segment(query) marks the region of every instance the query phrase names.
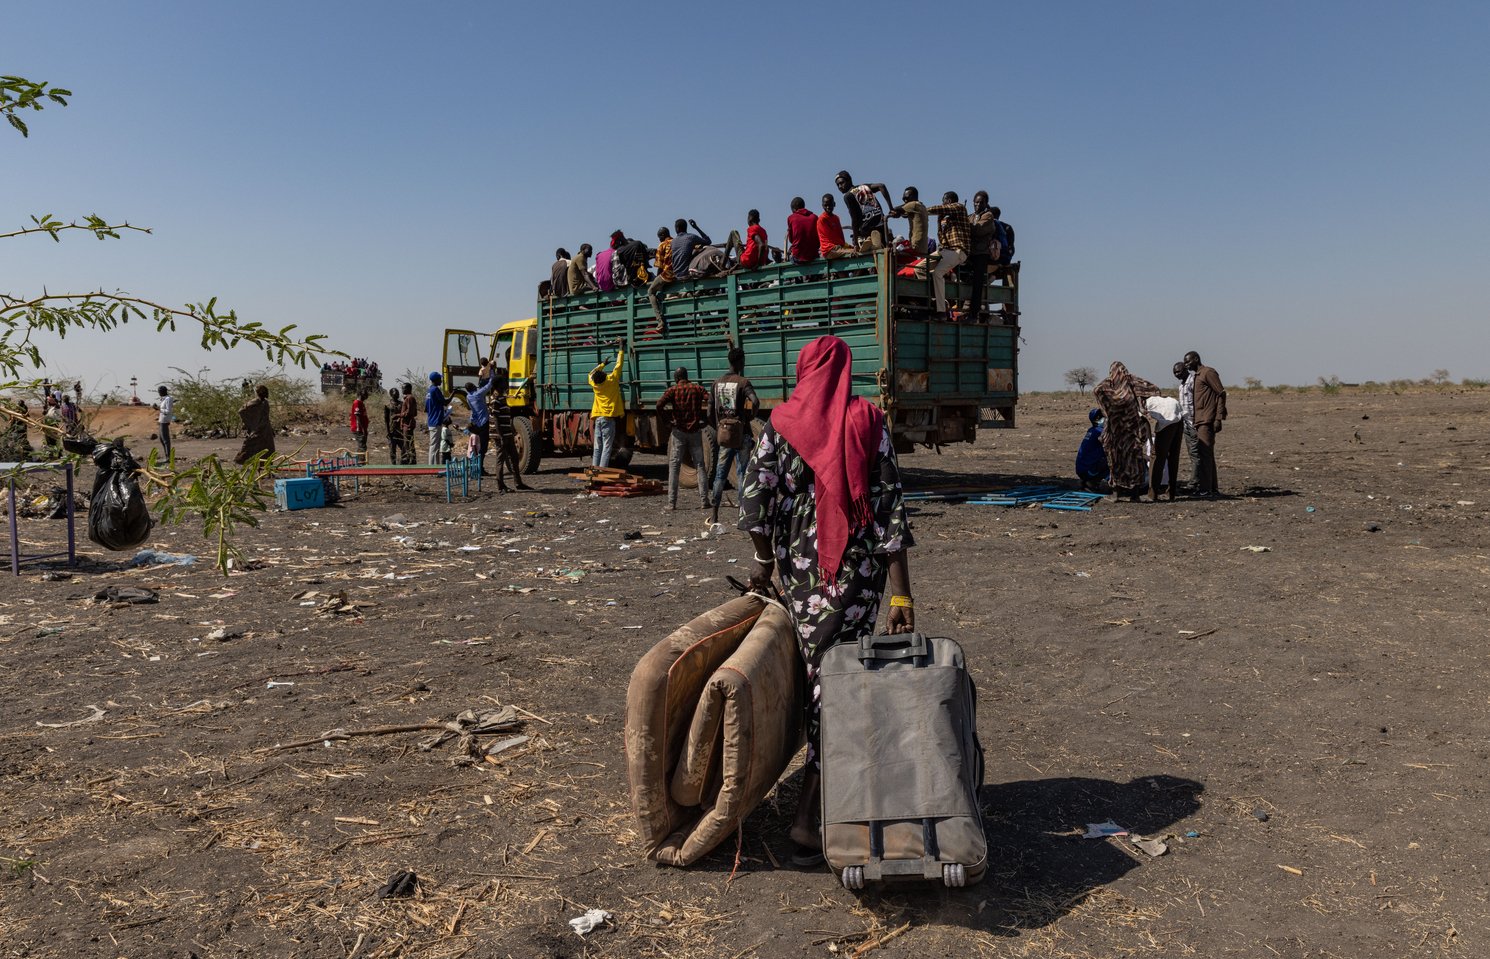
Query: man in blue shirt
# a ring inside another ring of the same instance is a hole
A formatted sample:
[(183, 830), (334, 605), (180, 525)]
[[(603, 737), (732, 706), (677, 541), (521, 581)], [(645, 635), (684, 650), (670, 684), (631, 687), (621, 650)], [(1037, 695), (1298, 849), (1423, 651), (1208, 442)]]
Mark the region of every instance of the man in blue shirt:
[(440, 441), (439, 434), (441, 425), (449, 419), (448, 400), (441, 387), (443, 378), (440, 372), (431, 372), (428, 377), (430, 384), (426, 396), (425, 404), (426, 422), (429, 438), (428, 466), (439, 465), (441, 461), (439, 451)]
[(465, 397), (471, 414), (469, 425), (472, 432), (478, 439), (478, 463), (481, 475), (486, 476), (490, 475), (485, 469), (485, 456), (489, 447), (491, 422), (487, 396), (491, 391), (496, 381), (496, 377), (489, 374), (479, 387), (465, 386)]

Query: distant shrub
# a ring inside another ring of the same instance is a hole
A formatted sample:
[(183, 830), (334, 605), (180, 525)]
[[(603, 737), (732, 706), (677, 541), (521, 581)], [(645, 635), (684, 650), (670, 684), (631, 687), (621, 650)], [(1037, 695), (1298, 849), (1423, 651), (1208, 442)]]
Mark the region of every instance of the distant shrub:
[(1317, 380), (1322, 391), (1327, 394), (1335, 394), (1339, 392), (1342, 384), (1337, 374), (1326, 377), (1322, 376)]
[[(258, 373), (242, 378), (214, 381), (176, 369), (181, 376), (166, 383), (175, 399), (176, 416), (184, 423), (183, 432), (189, 435), (207, 435), (236, 436), (241, 426), (237, 412), (258, 385), (268, 386), (270, 393), (270, 401), (273, 406), (302, 406), (315, 401), (319, 395), (315, 385), (305, 380), (291, 378), (281, 373)], [(249, 389), (243, 389), (246, 380)]]
[(1483, 388), (1490, 387), (1490, 380), (1482, 379), (1466, 378), (1462, 380), (1460, 385), (1467, 388), (1474, 388), (1478, 389)]
[(1263, 388), (1264, 385), (1262, 380), (1256, 377), (1251, 377), (1249, 376), (1244, 379), (1245, 388), (1249, 390), (1255, 390)]

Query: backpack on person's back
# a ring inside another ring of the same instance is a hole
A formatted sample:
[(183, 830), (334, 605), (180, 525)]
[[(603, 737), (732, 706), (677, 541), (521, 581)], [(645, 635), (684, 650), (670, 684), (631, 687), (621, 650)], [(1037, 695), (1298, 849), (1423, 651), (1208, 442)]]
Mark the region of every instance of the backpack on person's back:
[(1015, 251), (1015, 232), (1012, 226), (1001, 220), (995, 220), (996, 232), (996, 239), (1001, 247), (998, 259), (999, 264), (1008, 264), (1012, 262)]

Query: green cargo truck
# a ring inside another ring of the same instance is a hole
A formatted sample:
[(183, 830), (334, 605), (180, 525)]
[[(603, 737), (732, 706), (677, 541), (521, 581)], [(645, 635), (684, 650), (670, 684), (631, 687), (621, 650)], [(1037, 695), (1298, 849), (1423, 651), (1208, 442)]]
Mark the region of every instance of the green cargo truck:
[[(931, 320), (929, 280), (899, 276), (889, 253), (796, 265), (783, 264), (674, 284), (665, 290), (666, 333), (660, 332), (643, 288), (539, 300), (536, 318), (509, 323), (493, 335), (447, 329), (445, 355), (446, 381), (456, 386), (475, 379), (474, 344), (487, 343), (498, 365), (511, 364), (510, 405), (514, 408), (524, 469), (534, 470), (543, 455), (586, 452), (591, 446), (589, 374), (598, 363), (614, 361), (616, 339), (628, 344), (621, 377), (627, 413), (618, 466), (628, 461), (632, 452), (666, 452), (668, 437), (654, 410), (676, 367), (687, 367), (691, 378), (705, 385), (726, 372), (729, 346), (737, 343), (746, 354), (746, 372), (768, 410), (790, 396), (798, 352), (810, 340), (829, 333), (844, 339), (853, 350), (853, 389), (886, 410), (898, 450), (974, 441), (979, 427), (1012, 427), (1015, 421), (1019, 332), (1018, 265), (993, 268), (984, 297), (990, 311), (980, 322)], [(968, 297), (968, 285), (948, 279), (946, 296), (953, 305)]]

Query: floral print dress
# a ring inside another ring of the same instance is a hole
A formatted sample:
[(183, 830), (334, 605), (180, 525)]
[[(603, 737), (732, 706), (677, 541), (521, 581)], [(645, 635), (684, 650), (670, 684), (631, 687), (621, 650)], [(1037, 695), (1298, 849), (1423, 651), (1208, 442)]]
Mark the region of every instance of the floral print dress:
[(850, 536), (837, 576), (831, 583), (823, 575), (818, 562), (814, 475), (806, 462), (769, 423), (759, 438), (746, 471), (741, 497), (740, 530), (771, 536), (780, 579), (797, 632), (798, 648), (805, 662), (811, 695), (807, 712), (808, 762), (815, 765), (821, 690), (816, 677), (819, 655), (833, 644), (856, 643), (874, 628), (888, 573), (888, 555), (914, 545), (904, 506), (902, 483), (888, 428), (884, 428), (871, 470), (869, 494), (874, 520)]

